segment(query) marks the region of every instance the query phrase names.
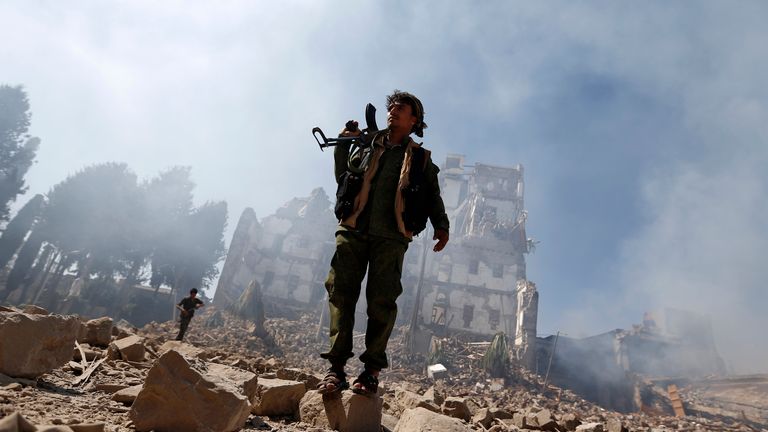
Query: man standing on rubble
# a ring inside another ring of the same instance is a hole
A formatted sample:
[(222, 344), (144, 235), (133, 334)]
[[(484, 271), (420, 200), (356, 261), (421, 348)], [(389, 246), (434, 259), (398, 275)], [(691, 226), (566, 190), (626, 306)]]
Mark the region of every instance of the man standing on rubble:
[[(338, 185), (336, 215), (340, 221), (336, 234), (336, 249), (325, 285), (329, 295), (330, 319), (330, 350), (320, 355), (332, 364), (318, 389), (321, 394), (333, 393), (349, 387), (344, 369), (347, 360), (352, 357), (354, 316), (363, 278), (368, 270), (368, 280), (365, 293), (367, 302), (366, 350), (360, 357), (365, 369), (353, 383), (353, 392), (361, 394), (377, 394), (379, 370), (388, 367), (386, 347), (397, 316), (396, 300), (402, 292), (401, 277), (404, 255), (412, 238), (424, 229), (428, 218), (434, 227), (435, 252), (442, 251), (449, 239), (449, 223), (441, 196), (437, 175), (440, 169), (431, 161), (430, 153), (409, 137), (412, 132), (421, 138), (426, 127), (422, 103), (412, 94), (396, 90), (386, 98), (387, 128), (376, 133), (371, 146), (364, 150), (360, 159), (367, 162), (353, 170), (349, 144), (337, 144), (334, 153), (336, 178)], [(349, 121), (341, 136), (358, 136), (360, 132), (355, 121)]]
[(183, 298), (175, 307), (180, 310), (181, 314), (180, 321), (180, 330), (175, 340), (179, 341), (183, 340), (184, 335), (196, 310), (204, 306), (204, 303), (196, 297), (198, 292), (197, 288), (192, 288), (188, 297)]

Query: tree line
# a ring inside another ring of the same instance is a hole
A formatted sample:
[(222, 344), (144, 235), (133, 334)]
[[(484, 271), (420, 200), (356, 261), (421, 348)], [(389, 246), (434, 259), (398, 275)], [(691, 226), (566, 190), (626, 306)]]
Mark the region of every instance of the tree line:
[(190, 167), (172, 167), (147, 180), (140, 180), (126, 164), (110, 162), (85, 167), (52, 187), (47, 194), (33, 197), (8, 221), (9, 208), (14, 199), (25, 192), (23, 177), (34, 158), (39, 140), (28, 135), (30, 113), (26, 94), (21, 87), (0, 86), (0, 220), (8, 222), (0, 239), (0, 276), (5, 278), (4, 286), (0, 286), (0, 302), (14, 293), (14, 298), (56, 301), (56, 292), (65, 274), (75, 274), (81, 281), (113, 290), (144, 284), (157, 289), (164, 285), (176, 292), (207, 286), (218, 274), (217, 264), (225, 257), (224, 234), (227, 217), (226, 202), (209, 202), (195, 207)]

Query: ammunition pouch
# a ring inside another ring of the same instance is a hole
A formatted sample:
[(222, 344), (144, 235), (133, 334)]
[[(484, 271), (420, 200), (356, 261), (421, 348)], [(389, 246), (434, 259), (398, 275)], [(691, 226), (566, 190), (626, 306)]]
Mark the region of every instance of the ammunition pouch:
[(350, 171), (345, 171), (341, 176), (339, 180), (336, 195), (336, 203), (334, 208), (334, 212), (338, 220), (343, 220), (350, 216), (354, 209), (354, 203), (357, 196), (361, 189), (363, 182), (363, 174), (357, 174)]
[(401, 191), (404, 201), (404, 211), (402, 215), (405, 229), (416, 235), (423, 231), (426, 227), (428, 217), (427, 186), (424, 181), (424, 173), (426, 166), (426, 151), (420, 147), (415, 147), (412, 152), (411, 168), (409, 174), (409, 185)]

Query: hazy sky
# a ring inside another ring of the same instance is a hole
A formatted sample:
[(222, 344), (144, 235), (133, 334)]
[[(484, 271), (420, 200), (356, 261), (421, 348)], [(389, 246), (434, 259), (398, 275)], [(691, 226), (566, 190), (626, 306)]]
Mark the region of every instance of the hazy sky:
[(638, 323), (644, 311), (679, 306), (711, 315), (721, 353), (735, 371), (767, 371), (768, 281), (768, 85), (768, 2), (681, 2), (343, 1), (123, 1), (0, 1), (0, 83), (25, 86), (32, 104), (32, 133), (42, 139), (36, 164), (28, 174), (29, 194), (41, 193), (85, 165), (109, 161), (127, 162), (143, 179), (173, 165), (191, 165), (198, 201), (227, 200), (230, 211), (230, 233), (244, 207), (251, 206), (263, 218), (293, 196), (305, 196), (319, 184), (332, 194), (332, 155), (320, 152), (309, 132), (314, 125), (335, 133), (350, 118), (362, 119), (363, 106), (370, 101), (379, 106), (382, 123), (384, 96), (396, 87), (421, 96), (429, 126), (423, 141), (440, 163), (448, 152), (465, 154), (468, 162), (525, 166), (529, 235), (542, 242), (529, 258), (528, 276), (540, 289), (539, 332), (582, 336)]

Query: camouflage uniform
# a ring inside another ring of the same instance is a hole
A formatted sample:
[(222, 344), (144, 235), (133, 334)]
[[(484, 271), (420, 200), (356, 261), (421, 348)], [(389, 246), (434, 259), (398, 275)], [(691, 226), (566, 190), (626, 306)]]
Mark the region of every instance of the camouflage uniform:
[[(396, 320), (397, 310), (396, 300), (402, 292), (401, 278), (404, 255), (413, 234), (404, 230), (396, 204), (400, 196), (398, 186), (405, 171), (404, 162), (409, 160), (410, 149), (418, 145), (409, 136), (401, 145), (389, 146), (386, 133), (380, 133), (374, 140), (374, 156), (365, 174), (367, 185), (363, 187), (365, 196), (354, 215), (341, 221), (336, 234), (336, 249), (325, 285), (329, 295), (330, 317), (330, 350), (320, 356), (336, 364), (343, 363), (353, 356), (352, 347), (355, 307), (360, 294), (362, 281), (368, 268), (368, 280), (366, 288), (367, 311), (366, 350), (359, 358), (369, 368), (380, 369), (388, 367), (386, 352), (387, 343)], [(440, 192), (437, 175), (440, 170), (427, 157), (424, 171), (428, 216), (434, 228), (448, 231), (449, 224)], [(334, 152), (336, 177), (337, 181), (346, 170), (350, 146), (338, 145)]]

